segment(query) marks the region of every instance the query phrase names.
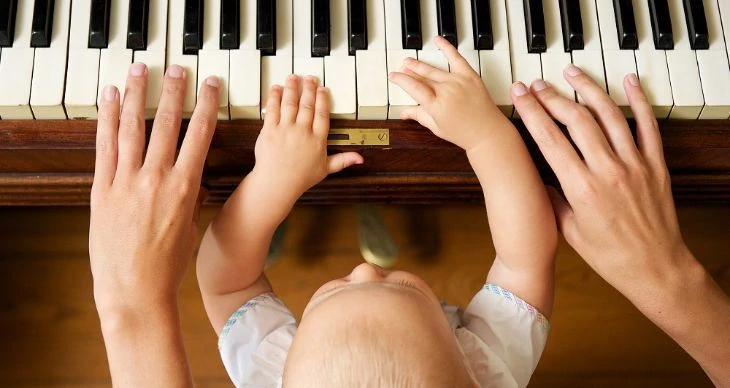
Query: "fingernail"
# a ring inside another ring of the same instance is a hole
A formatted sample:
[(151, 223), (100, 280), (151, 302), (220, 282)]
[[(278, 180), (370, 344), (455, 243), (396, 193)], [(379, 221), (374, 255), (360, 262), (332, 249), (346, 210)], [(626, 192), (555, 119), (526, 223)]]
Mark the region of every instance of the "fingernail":
[(517, 82), (513, 84), (512, 89), (514, 95), (519, 96), (523, 96), (527, 94), (528, 90), (526, 86), (521, 82)]
[(394, 72), (390, 72), (388, 75), (388, 79), (392, 79), (394, 76)]
[(130, 67), (130, 68), (129, 72), (131, 76), (135, 76), (136, 77), (144, 75), (144, 74), (146, 70), (146, 65), (143, 63), (133, 63)]
[(182, 67), (175, 65), (168, 67), (167, 73), (167, 77), (168, 76), (172, 78), (182, 78), (184, 74)]
[(220, 81), (218, 77), (216, 76), (211, 76), (206, 79), (206, 84), (212, 87), (217, 88), (220, 86)]
[(117, 93), (117, 89), (115, 86), (111, 85), (107, 85), (104, 89), (104, 90), (103, 94), (106, 101), (111, 102), (115, 101)]
[(537, 80), (532, 83), (532, 89), (538, 92), (543, 90), (547, 88), (549, 86), (542, 80)]
[(289, 75), (288, 79), (294, 81), (298, 81), (299, 77), (297, 75), (293, 74), (291, 75)]
[(565, 70), (566, 74), (572, 77), (573, 77), (577, 76), (581, 74), (581, 70), (577, 67), (572, 64), (570, 64)]
[(318, 87), (317, 91), (320, 92), (325, 92), (327, 91), (326, 87), (321, 86), (319, 87)]
[(636, 74), (632, 73), (628, 76), (629, 83), (634, 86), (639, 86), (640, 82), (640, 81)]
[(404, 60), (404, 65), (406, 65), (415, 61), (415, 59), (411, 57), (406, 57)]
[(315, 77), (310, 75), (304, 78), (305, 83), (314, 83), (315, 81)]

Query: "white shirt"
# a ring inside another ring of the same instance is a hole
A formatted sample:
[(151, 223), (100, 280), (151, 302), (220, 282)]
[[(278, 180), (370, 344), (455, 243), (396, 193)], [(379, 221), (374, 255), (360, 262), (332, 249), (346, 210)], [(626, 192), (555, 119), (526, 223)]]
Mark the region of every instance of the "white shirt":
[[(441, 305), (467, 362), (473, 377), (483, 387), (526, 387), (544, 349), (549, 329), (549, 322), (537, 309), (505, 289), (492, 284), (487, 284), (474, 296), (464, 312), (454, 306)], [(297, 329), (297, 323), (293, 315), (280, 299), (273, 293), (266, 293), (252, 299), (232, 314), (221, 333), (218, 344), (224, 366), (236, 387), (279, 387), (288, 351)]]

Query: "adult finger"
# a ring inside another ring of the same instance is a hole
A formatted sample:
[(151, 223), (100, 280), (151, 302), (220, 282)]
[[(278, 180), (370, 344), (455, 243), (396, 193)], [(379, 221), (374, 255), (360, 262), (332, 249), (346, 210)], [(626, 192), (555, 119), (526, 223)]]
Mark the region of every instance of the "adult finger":
[(281, 107), (280, 122), (288, 124), (289, 123), (294, 123), (296, 119), (299, 105), (300, 95), (299, 86), (300, 88), (300, 80), (298, 76), (294, 75), (290, 75), (286, 81), (283, 94)]
[(577, 230), (574, 212), (570, 205), (560, 193), (553, 187), (547, 185), (547, 191), (553, 210), (557, 224), (558, 229), (572, 246), (577, 240)]
[(663, 152), (662, 141), (657, 121), (649, 102), (643, 91), (638, 78), (635, 74), (629, 74), (624, 81), (624, 88), (636, 122), (637, 138), (639, 145), (639, 150), (644, 159), (650, 163), (658, 171), (666, 168), (666, 165)]
[(561, 95), (557, 91), (542, 80), (538, 80), (532, 83), (533, 93), (539, 102), (551, 116), (566, 126), (574, 143), (582, 153), (583, 157), (588, 165), (594, 167), (608, 164), (613, 162), (614, 158), (610, 147), (601, 129), (588, 109)]
[(181, 124), (182, 108), (186, 92), (186, 75), (183, 67), (173, 65), (168, 68), (164, 78), (162, 92), (155, 118), (145, 162), (146, 166), (169, 168), (173, 165)]
[(317, 84), (314, 77), (309, 76), (304, 78), (302, 90), (303, 89), (301, 98), (299, 102), (299, 107), (297, 115), (296, 122), (309, 129), (311, 128), (313, 122), (315, 105), (317, 90)]
[(435, 93), (433, 89), (424, 82), (422, 82), (407, 74), (400, 72), (393, 72), (388, 75), (391, 82), (400, 87), (418, 103), (425, 106), (429, 105), (435, 99)]
[(316, 94), (315, 108), (313, 122), (312, 126), (314, 134), (322, 137), (327, 137), (329, 132), (330, 124), (330, 108), (329, 93), (325, 87), (318, 87)]
[(282, 87), (279, 85), (272, 85), (270, 89), (267, 101), (266, 108), (266, 113), (264, 117), (264, 129), (272, 125), (276, 125), (280, 122), (281, 108), (281, 103), (283, 91)]
[(118, 139), (118, 150), (119, 156), (118, 160), (120, 173), (129, 173), (137, 170), (141, 167), (145, 144), (145, 113), (147, 90), (147, 75), (148, 71), (146, 65), (142, 63), (134, 63), (129, 68), (121, 115)]
[(120, 94), (116, 87), (110, 85), (105, 87), (99, 105), (96, 139), (96, 156), (94, 178), (94, 186), (108, 186), (112, 184), (115, 174), (117, 166), (117, 147), (120, 110)]
[(216, 76), (211, 76), (203, 83), (198, 94), (198, 101), (190, 121), (176, 164), (176, 168), (195, 182), (199, 182), (201, 178), (204, 164), (216, 126), (219, 100), (220, 86), (220, 81)]
[(638, 153), (625, 118), (622, 112), (606, 93), (602, 87), (595, 83), (595, 81), (577, 67), (569, 65), (564, 72), (564, 77), (568, 83), (572, 86), (585, 102), (588, 107), (591, 111), (599, 124), (613, 150), (625, 161), (635, 160)]
[(193, 212), (192, 219), (193, 225), (197, 226), (200, 216), (200, 212), (202, 205), (208, 197), (209, 193), (207, 189), (201, 186), (200, 186), (196, 201), (196, 205)]
[(449, 41), (440, 36), (435, 36), (434, 41), (435, 45), (440, 49), (447, 59), (451, 68), (451, 72), (463, 74), (466, 73), (473, 72), (473, 70), (467, 61)]
[(331, 155), (328, 158), (328, 174), (331, 174), (339, 172), (353, 165), (358, 164), (362, 164), (364, 161), (363, 157), (359, 154), (355, 152), (347, 152)]
[(540, 150), (560, 181), (565, 186), (574, 177), (583, 175), (587, 173), (585, 165), (564, 135), (540, 104), (523, 83), (519, 82), (512, 86), (511, 92), (512, 100), (524, 124), (537, 144)]
[(424, 62), (415, 59), (408, 56), (404, 61), (404, 68), (410, 70), (414, 73), (423, 78), (430, 81), (437, 82), (441, 82), (449, 78), (449, 73)]

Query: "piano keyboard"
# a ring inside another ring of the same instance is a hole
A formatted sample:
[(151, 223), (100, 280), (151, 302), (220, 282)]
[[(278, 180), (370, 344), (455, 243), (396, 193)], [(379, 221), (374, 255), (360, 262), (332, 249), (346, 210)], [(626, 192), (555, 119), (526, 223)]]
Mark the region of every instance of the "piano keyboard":
[(448, 71), (448, 63), (430, 39), (437, 34), (452, 42), (483, 79), (496, 104), (508, 115), (513, 115), (509, 90), (511, 83), (544, 79), (567, 96), (577, 97), (561, 76), (564, 68), (573, 62), (605, 86), (608, 93), (627, 114), (631, 114), (623, 90), (623, 77), (628, 73), (638, 73), (658, 118), (683, 119), (728, 119), (730, 115), (730, 1), (720, 0), (233, 0), (1, 0), (0, 5), (0, 119), (8, 120), (96, 118), (98, 97), (105, 84), (115, 84), (123, 94), (128, 65), (141, 61), (149, 67), (148, 119), (153, 117), (159, 101), (164, 68), (175, 63), (186, 69), (188, 88), (183, 110), (188, 116), (192, 113), (199, 83), (211, 74), (220, 77), (223, 87), (219, 119), (261, 119), (261, 108), (271, 84), (283, 83), (288, 74), (315, 75), (331, 92), (333, 118), (369, 120), (397, 119), (402, 109), (415, 103), (407, 94), (387, 81), (388, 72), (397, 71), (406, 57), (413, 57)]

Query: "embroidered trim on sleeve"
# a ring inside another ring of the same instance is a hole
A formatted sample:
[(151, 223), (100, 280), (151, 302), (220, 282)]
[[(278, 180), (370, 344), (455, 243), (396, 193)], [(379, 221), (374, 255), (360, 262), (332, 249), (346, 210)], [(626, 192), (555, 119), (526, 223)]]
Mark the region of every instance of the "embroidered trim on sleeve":
[(276, 300), (276, 295), (272, 292), (268, 292), (259, 295), (251, 299), (233, 313), (227, 321), (224, 326), (219, 337), (219, 341), (225, 337), (236, 322), (241, 317), (248, 311), (253, 308), (259, 303), (270, 300)]
[(488, 283), (482, 288), (490, 293), (501, 297), (508, 301), (513, 303), (518, 309), (527, 311), (543, 328), (549, 328), (549, 321), (538, 309), (533, 306), (509, 291), (495, 284)]

